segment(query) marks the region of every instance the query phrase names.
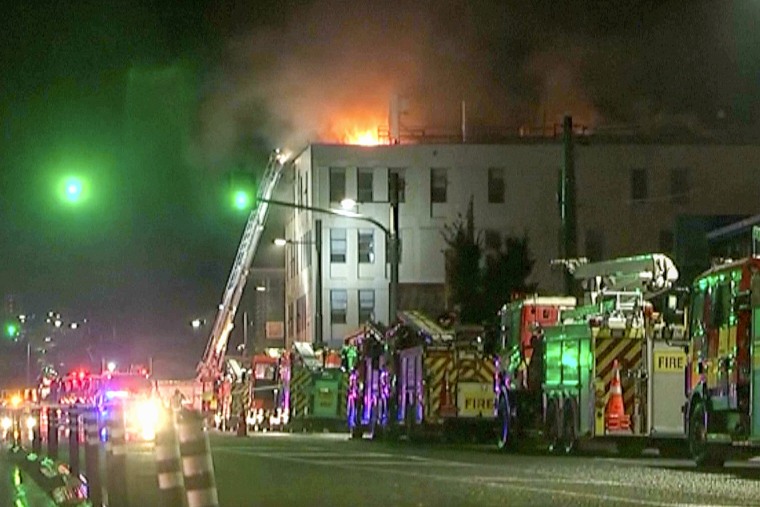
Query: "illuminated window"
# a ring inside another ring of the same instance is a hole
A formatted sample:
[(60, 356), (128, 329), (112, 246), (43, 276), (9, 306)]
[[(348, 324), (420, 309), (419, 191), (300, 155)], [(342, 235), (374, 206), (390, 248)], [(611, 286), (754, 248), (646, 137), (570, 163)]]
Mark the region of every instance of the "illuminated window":
[(358, 263), (374, 263), (375, 259), (374, 248), (374, 230), (358, 230)]
[(506, 192), (504, 170), (503, 168), (488, 168), (488, 203), (505, 203), (505, 190)]
[(430, 195), (431, 203), (443, 203), (447, 202), (447, 196), (448, 178), (447, 169), (443, 168), (432, 168), (430, 171)]
[(680, 205), (687, 204), (689, 200), (690, 187), (689, 172), (688, 168), (674, 168), (670, 170), (670, 197), (671, 203)]
[(330, 202), (338, 203), (346, 197), (346, 173), (345, 168), (331, 167), (329, 171), (329, 192)]
[(374, 320), (375, 298), (375, 294), (374, 290), (358, 290), (359, 302), (359, 307), (358, 311), (360, 324)]
[(373, 202), (373, 169), (369, 168), (359, 168), (357, 172), (357, 202), (363, 203), (365, 202)]
[(347, 246), (346, 231), (345, 229), (330, 229), (330, 263), (345, 263), (346, 261)]
[(331, 290), (330, 295), (331, 309), (330, 307), (331, 321), (332, 324), (345, 324), (347, 320), (347, 290)]
[(634, 201), (642, 201), (648, 199), (648, 179), (647, 170), (642, 168), (637, 168), (631, 170), (631, 199)]
[(388, 195), (390, 200), (391, 191), (390, 182), (390, 174), (397, 174), (398, 176), (397, 180), (398, 184), (398, 202), (405, 202), (405, 192), (406, 186), (405, 173), (405, 169), (399, 168), (393, 168), (388, 171), (389, 175), (388, 186)]

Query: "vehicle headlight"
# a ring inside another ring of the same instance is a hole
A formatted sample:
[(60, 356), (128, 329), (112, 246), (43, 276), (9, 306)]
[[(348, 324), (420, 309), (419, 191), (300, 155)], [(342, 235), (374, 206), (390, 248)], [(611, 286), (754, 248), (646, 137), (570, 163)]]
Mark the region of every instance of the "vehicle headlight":
[(13, 422), (11, 418), (6, 416), (5, 418), (4, 416), (0, 422), (0, 426), (2, 427), (2, 430), (6, 431), (10, 430), (13, 424)]
[(143, 438), (147, 440), (151, 440), (155, 438), (155, 434), (160, 426), (161, 418), (161, 413), (159, 403), (155, 400), (146, 400), (136, 404), (132, 412), (132, 418), (138, 425)]

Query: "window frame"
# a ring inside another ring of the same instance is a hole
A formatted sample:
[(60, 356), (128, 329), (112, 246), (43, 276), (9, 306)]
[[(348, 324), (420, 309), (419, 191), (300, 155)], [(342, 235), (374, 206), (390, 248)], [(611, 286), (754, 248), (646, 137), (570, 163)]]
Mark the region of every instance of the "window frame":
[[(375, 231), (372, 229), (357, 229), (357, 238), (358, 264), (374, 264), (376, 259), (375, 250)], [(368, 235), (370, 240), (367, 245), (362, 244)], [(367, 246), (367, 252), (363, 251), (363, 246)]]
[(502, 167), (490, 167), (488, 170), (488, 182), (487, 193), (488, 203), (495, 204), (504, 204), (506, 201), (506, 184), (505, 169)]
[[(448, 189), (449, 183), (448, 172), (448, 168), (430, 168), (430, 200), (431, 204), (445, 204), (448, 200)], [(439, 184), (443, 183), (442, 188)]]
[(649, 197), (649, 176), (647, 168), (632, 168), (630, 177), (631, 191), (630, 195), (632, 201), (638, 203), (646, 201)]
[[(344, 228), (330, 228), (330, 263), (337, 264), (345, 264), (347, 261), (348, 246), (347, 239), (347, 230)], [(336, 250), (336, 246), (342, 244), (342, 252)], [(342, 255), (342, 259), (338, 257)]]
[[(348, 295), (348, 291), (345, 289), (330, 289), (330, 319), (331, 325), (340, 324), (347, 324)], [(344, 296), (341, 298), (335, 298), (340, 295)]]
[[(328, 188), (329, 196), (329, 202), (334, 203), (338, 203), (346, 197), (346, 167), (329, 167), (329, 174)], [(342, 187), (338, 193), (339, 184), (339, 180), (342, 180)]]
[[(370, 167), (359, 167), (357, 170), (357, 182), (356, 203), (369, 203), (374, 202), (374, 169)], [(368, 176), (368, 182), (366, 179)], [(366, 185), (362, 185), (363, 182)]]
[[(375, 289), (361, 289), (357, 291), (357, 297), (358, 313), (359, 319), (358, 321), (360, 325), (365, 322), (374, 321), (375, 317), (376, 300)], [(361, 297), (364, 295), (371, 295), (371, 309), (370, 309), (362, 304), (366, 301)], [(368, 318), (363, 318), (363, 315), (366, 315), (368, 308), (369, 310), (369, 314)]]

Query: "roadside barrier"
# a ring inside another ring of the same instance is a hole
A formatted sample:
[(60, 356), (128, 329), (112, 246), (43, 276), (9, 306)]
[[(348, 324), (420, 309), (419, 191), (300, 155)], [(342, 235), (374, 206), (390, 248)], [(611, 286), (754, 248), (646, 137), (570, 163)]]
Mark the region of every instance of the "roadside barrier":
[(128, 507), (128, 492), (126, 476), (127, 472), (125, 429), (123, 411), (120, 405), (114, 404), (108, 411), (107, 425), (108, 437), (106, 448), (107, 491), (108, 507)]
[(193, 412), (183, 412), (177, 420), (177, 427), (182, 465), (188, 507), (219, 507), (213, 464), (208, 437), (203, 427), (203, 419), (200, 414)]
[(179, 442), (176, 427), (177, 416), (173, 410), (164, 410), (165, 423), (156, 435), (154, 450), (160, 499), (164, 507), (187, 507), (184, 478), (182, 470), (182, 461)]
[(69, 450), (69, 469), (72, 475), (79, 475), (80, 471), (79, 433), (79, 409), (77, 406), (73, 406), (68, 409)]
[(85, 438), (85, 473), (88, 485), (88, 495), (93, 507), (100, 507), (104, 506), (103, 485), (101, 480), (100, 459), (100, 424), (99, 411), (97, 407), (89, 407), (84, 414)]
[[(145, 448), (145, 441), (127, 445), (127, 425), (123, 405), (117, 403), (104, 407), (88, 405), (52, 405), (35, 403), (0, 409), (2, 428), (0, 438), (4, 438), (12, 458), (51, 498), (57, 506), (102, 507), (144, 507), (144, 491), (129, 491), (127, 453)], [(183, 410), (178, 412), (162, 410), (152, 446), (156, 469), (155, 504), (164, 507), (219, 507), (219, 503), (209, 440), (201, 413)], [(60, 437), (68, 434), (61, 446)], [(82, 445), (84, 461), (80, 455)]]

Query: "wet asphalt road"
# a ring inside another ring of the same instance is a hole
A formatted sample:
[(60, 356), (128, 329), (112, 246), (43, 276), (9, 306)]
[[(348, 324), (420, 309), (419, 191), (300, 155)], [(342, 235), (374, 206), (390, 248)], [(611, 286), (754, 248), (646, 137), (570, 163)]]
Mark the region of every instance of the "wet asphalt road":
[[(452, 446), (360, 441), (349, 441), (346, 435), (328, 434), (311, 435), (269, 434), (245, 438), (213, 434), (211, 438), (220, 502), (225, 507), (274, 506), (470, 506), (504, 505), (513, 506), (595, 506), (634, 505), (672, 507), (679, 506), (760, 506), (760, 464), (736, 463), (716, 471), (699, 471), (688, 461), (651, 458), (628, 459), (606, 456), (580, 456), (518, 455), (501, 453), (488, 446)], [(129, 464), (132, 506), (158, 505), (151, 448), (144, 445), (132, 448)]]

